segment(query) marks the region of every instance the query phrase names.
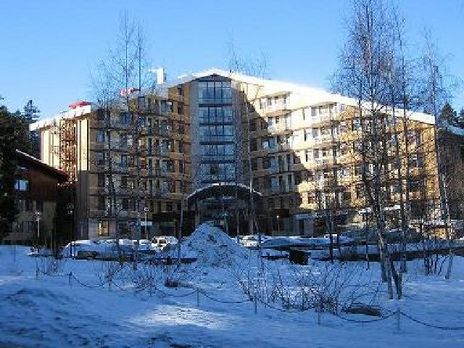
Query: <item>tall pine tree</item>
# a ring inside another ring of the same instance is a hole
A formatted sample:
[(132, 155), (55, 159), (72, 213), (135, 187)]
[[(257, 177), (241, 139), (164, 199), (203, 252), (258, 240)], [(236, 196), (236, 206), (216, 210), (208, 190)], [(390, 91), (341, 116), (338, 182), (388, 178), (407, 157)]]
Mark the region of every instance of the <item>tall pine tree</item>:
[[(25, 106), (24, 106), (22, 115), (27, 127), (31, 124), (37, 121), (40, 111), (36, 105), (34, 105), (33, 101), (29, 100)], [(29, 148), (27, 152), (35, 157), (40, 158), (40, 142), (39, 133), (36, 131), (30, 131), (29, 134)]]
[(10, 113), (5, 106), (0, 106), (0, 240), (9, 233), (11, 232), (13, 222), (17, 212), (15, 204), (15, 189), (17, 162), (16, 159), (16, 148), (26, 152), (31, 150), (31, 141), (28, 128), (30, 123), (20, 112)]
[(457, 126), (457, 117), (456, 112), (448, 102), (446, 102), (441, 111), (439, 117), (440, 126), (444, 127), (449, 126)]

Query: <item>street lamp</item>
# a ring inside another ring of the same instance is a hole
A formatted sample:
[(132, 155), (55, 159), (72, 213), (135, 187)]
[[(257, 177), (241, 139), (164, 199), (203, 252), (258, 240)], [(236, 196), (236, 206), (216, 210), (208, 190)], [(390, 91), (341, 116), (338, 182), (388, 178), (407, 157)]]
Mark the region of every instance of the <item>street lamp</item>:
[(41, 212), (37, 211), (35, 211), (34, 214), (37, 225), (37, 248), (39, 252), (40, 240), (40, 226)]
[(70, 256), (72, 257), (74, 256), (73, 252), (74, 240), (74, 205), (73, 203), (69, 203), (66, 205), (68, 217), (69, 215), (71, 219), (71, 223), (70, 244)]
[(280, 215), (278, 215), (276, 216), (277, 220), (277, 230), (279, 236), (280, 234)]
[(147, 226), (147, 217), (149, 210), (149, 208), (148, 207), (144, 207), (144, 213), (145, 223), (144, 228), (145, 238), (148, 239)]

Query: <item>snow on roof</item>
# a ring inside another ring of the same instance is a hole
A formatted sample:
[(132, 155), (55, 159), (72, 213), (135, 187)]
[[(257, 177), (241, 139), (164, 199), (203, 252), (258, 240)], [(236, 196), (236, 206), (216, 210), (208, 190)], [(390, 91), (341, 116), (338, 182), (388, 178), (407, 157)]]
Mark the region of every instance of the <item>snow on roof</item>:
[(445, 126), (444, 129), (453, 134), (460, 136), (464, 136), (464, 128), (462, 128), (454, 126), (448, 124), (448, 125)]
[(20, 150), (16, 149), (15, 151), (17, 155), (21, 156), (25, 159), (35, 163), (50, 171), (55, 173), (64, 177), (67, 177), (68, 175), (67, 173), (60, 169), (55, 168), (51, 166), (39, 159), (31, 155)]
[(92, 105), (86, 105), (78, 107), (61, 112), (54, 116), (46, 119), (40, 120), (30, 125), (29, 130), (33, 131), (53, 126), (56, 122), (62, 119), (70, 119), (84, 115), (89, 113), (93, 110)]
[[(198, 79), (213, 75), (217, 75), (241, 82), (255, 85), (263, 88), (262, 96), (268, 96), (273, 95), (294, 93), (300, 95), (308, 106), (313, 105), (332, 102), (333, 103), (339, 103), (355, 107), (359, 105), (356, 99), (344, 96), (336, 93), (332, 93), (322, 89), (285, 81), (271, 80), (243, 74), (224, 70), (216, 68), (212, 68), (195, 73), (183, 75), (173, 80), (160, 85), (161, 88), (166, 89)], [(428, 114), (417, 112), (408, 111), (407, 116), (409, 119), (431, 124), (435, 124), (435, 120), (433, 116)], [(402, 115), (403, 110), (398, 109), (398, 115)]]
[[(357, 107), (359, 102), (355, 99), (321, 89), (285, 81), (271, 80), (216, 68), (211, 68), (200, 72), (182, 75), (173, 80), (157, 85), (157, 89), (156, 94), (167, 97), (169, 88), (196, 80), (202, 78), (214, 75), (225, 77), (240, 82), (257, 86), (261, 88), (260, 96), (267, 97), (271, 95), (284, 94), (296, 94), (303, 104), (307, 106), (328, 103), (337, 103)], [(30, 126), (30, 130), (35, 130), (52, 126), (59, 119), (78, 117), (92, 111), (92, 105), (88, 105), (62, 112), (55, 116), (48, 119), (38, 121)], [(435, 124), (435, 120), (433, 116), (428, 114), (417, 112), (408, 111), (407, 116), (409, 119), (431, 124)], [(402, 110), (398, 109), (398, 114), (402, 116)]]

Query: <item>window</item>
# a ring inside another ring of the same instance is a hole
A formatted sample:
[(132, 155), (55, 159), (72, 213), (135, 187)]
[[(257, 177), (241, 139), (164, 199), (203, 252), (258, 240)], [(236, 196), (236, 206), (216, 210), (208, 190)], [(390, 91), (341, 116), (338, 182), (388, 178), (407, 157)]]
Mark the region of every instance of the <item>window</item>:
[(104, 187), (105, 185), (105, 177), (104, 173), (98, 173), (97, 184), (98, 187)]
[(121, 112), (119, 115), (119, 120), (121, 124), (126, 125), (130, 123), (131, 121), (131, 117), (130, 113), (126, 112)]
[(123, 188), (127, 188), (128, 186), (128, 177), (126, 176), (121, 176), (120, 187)]
[(264, 139), (262, 141), (262, 148), (265, 149), (275, 149), (277, 147), (277, 143), (275, 138), (271, 137), (270, 138)]
[(249, 123), (249, 127), (250, 131), (255, 131), (256, 129), (256, 119), (252, 119), (254, 120), (250, 120)]
[(40, 212), (43, 212), (43, 201), (36, 201), (36, 210)]
[(128, 210), (129, 208), (129, 199), (127, 198), (123, 198), (121, 204), (122, 202), (122, 209), (124, 210)]
[(108, 221), (98, 221), (98, 235), (101, 236), (109, 236)]
[(305, 161), (308, 162), (311, 160), (312, 151), (310, 150), (305, 150)]
[(263, 158), (263, 169), (267, 169), (271, 167), (271, 162), (269, 158)]
[(251, 166), (252, 170), (257, 170), (258, 168), (257, 160), (256, 158), (252, 158), (251, 161)]
[(305, 129), (303, 132), (304, 132), (304, 141), (308, 141), (311, 136), (311, 134), (310, 130)]
[(359, 119), (353, 119), (352, 124), (352, 130), (355, 131), (361, 130), (362, 126), (361, 128), (361, 120)]
[(211, 164), (210, 167), (210, 175), (218, 175), (219, 173), (219, 165), (217, 164)]
[(230, 103), (231, 101), (232, 94), (230, 81), (203, 81), (198, 83), (199, 101), (201, 103)]
[(96, 139), (97, 143), (104, 143), (105, 141), (105, 134), (104, 130), (100, 129), (98, 129), (96, 133)]
[(128, 166), (128, 156), (124, 154), (123, 153), (120, 157), (120, 167), (125, 168)]
[(32, 206), (32, 201), (30, 200), (25, 200), (25, 211), (32, 211), (33, 207)]
[(105, 197), (101, 196), (98, 197), (97, 206), (98, 210), (104, 210), (106, 209), (105, 202)]
[(17, 181), (16, 179), (15, 189), (18, 191), (28, 191), (29, 189), (29, 180), (25, 179), (18, 179)]
[(318, 139), (320, 134), (320, 130), (318, 128), (314, 128), (311, 130), (312, 134), (312, 138), (317, 140)]
[(97, 112), (97, 120), (104, 120), (105, 116), (105, 112), (104, 109), (98, 109)]
[(127, 149), (128, 143), (128, 138), (127, 134), (120, 134), (120, 148), (123, 149)]
[(421, 190), (423, 188), (424, 184), (423, 180), (417, 179), (419, 180), (412, 180), (408, 182), (409, 190), (411, 192), (417, 192)]
[(251, 139), (250, 142), (250, 151), (257, 151), (257, 140), (255, 139)]
[(294, 172), (294, 183), (295, 185), (299, 185), (302, 181), (302, 177), (301, 172)]
[(105, 153), (103, 152), (96, 152), (95, 156), (96, 158), (96, 164), (99, 165), (105, 165)]

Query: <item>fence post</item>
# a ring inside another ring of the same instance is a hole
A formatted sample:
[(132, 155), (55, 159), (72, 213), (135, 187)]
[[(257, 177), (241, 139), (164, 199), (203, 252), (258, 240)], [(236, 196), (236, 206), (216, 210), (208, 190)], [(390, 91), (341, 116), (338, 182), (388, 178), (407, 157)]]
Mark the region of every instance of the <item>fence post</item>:
[(72, 277), (72, 273), (71, 271), (68, 275), (68, 285), (71, 286), (72, 286), (72, 281), (71, 283)]
[(396, 312), (396, 326), (397, 332), (400, 332), (400, 322), (401, 312), (399, 308), (398, 308)]
[(254, 306), (254, 314), (257, 314), (257, 297), (256, 284), (254, 284), (254, 292), (253, 296)]
[(198, 308), (200, 305), (200, 292), (198, 287), (196, 290), (196, 304)]

